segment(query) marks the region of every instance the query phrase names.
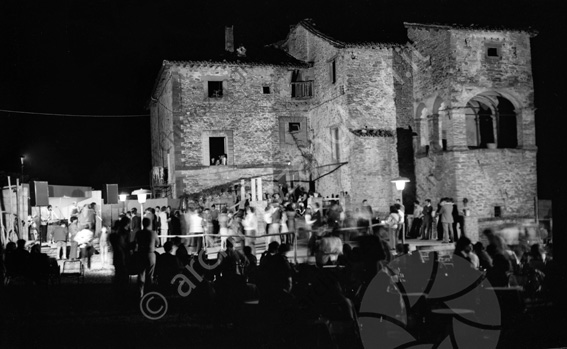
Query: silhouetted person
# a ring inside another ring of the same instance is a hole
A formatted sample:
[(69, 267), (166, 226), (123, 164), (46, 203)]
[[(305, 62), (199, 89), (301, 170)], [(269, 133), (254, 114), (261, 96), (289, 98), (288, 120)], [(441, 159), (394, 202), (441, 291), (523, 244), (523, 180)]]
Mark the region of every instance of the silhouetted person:
[(138, 264), (139, 268), (138, 279), (138, 284), (141, 298), (146, 290), (153, 284), (153, 277), (156, 261), (155, 249), (158, 244), (157, 235), (154, 231), (149, 229), (153, 221), (146, 217), (142, 221), (143, 229), (137, 232), (135, 238), (137, 246)]
[(127, 267), (130, 256), (129, 244), (130, 238), (130, 220), (127, 216), (123, 216), (117, 223), (116, 227), (108, 238), (112, 248), (113, 254), (113, 263), (115, 270), (114, 282), (118, 287), (118, 293), (128, 282), (128, 271)]
[(175, 286), (171, 284), (172, 279), (183, 270), (183, 266), (175, 255), (176, 248), (171, 241), (167, 241), (164, 245), (164, 253), (157, 257), (156, 266), (157, 281), (161, 291), (167, 294), (171, 294), (174, 290)]

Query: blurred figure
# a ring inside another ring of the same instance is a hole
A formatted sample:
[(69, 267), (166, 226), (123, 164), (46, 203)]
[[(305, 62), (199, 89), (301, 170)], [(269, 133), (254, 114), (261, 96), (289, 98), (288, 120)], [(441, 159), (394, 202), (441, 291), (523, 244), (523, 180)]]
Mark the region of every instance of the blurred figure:
[(55, 227), (53, 233), (53, 239), (56, 244), (56, 259), (60, 259), (67, 260), (67, 248), (68, 230), (65, 222), (62, 222), (60, 225)]
[(142, 221), (143, 229), (137, 232), (136, 236), (137, 252), (139, 260), (138, 284), (141, 298), (144, 294), (153, 283), (153, 276), (155, 268), (156, 260), (155, 248), (157, 247), (158, 243), (157, 235), (155, 231), (149, 230), (152, 222), (147, 216)]
[(72, 260), (76, 260), (78, 257), (78, 244), (76, 240), (75, 239), (77, 234), (80, 230), (79, 226), (78, 225), (78, 217), (76, 216), (71, 216), (70, 221), (71, 222), (68, 228), (70, 244), (70, 249), (69, 258)]

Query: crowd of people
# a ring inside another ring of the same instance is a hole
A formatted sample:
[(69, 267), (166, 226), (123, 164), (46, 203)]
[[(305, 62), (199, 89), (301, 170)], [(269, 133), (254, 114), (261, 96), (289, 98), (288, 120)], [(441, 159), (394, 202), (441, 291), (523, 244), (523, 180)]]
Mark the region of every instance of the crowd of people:
[[(178, 295), (188, 296), (193, 303), (214, 314), (216, 320), (230, 324), (242, 323), (241, 307), (246, 300), (257, 299), (262, 309), (261, 322), (273, 340), (289, 341), (289, 331), (318, 327), (326, 321), (347, 324), (348, 330), (338, 336), (330, 330), (331, 340), (360, 341), (356, 320), (367, 286), (376, 281), (384, 299), (401, 296), (398, 285), (410, 290), (412, 285), (431, 275), (423, 272), (427, 262), (418, 251), (410, 251), (408, 244), (403, 244), (402, 233), (411, 238), (435, 239), (456, 244), (451, 261), (441, 261), (439, 253), (431, 253), (426, 257), (446, 270), (442, 275), (450, 280), (463, 274), (461, 259), (466, 267), (482, 272), (489, 284), (498, 288), (521, 284), (529, 297), (542, 296), (548, 287), (547, 275), (552, 262), (550, 245), (520, 243), (516, 246), (508, 246), (501, 236), (487, 229), (484, 234), (488, 243), (477, 242), (473, 245), (466, 235), (464, 224), (465, 210), (457, 210), (454, 201), (444, 197), (434, 211), (429, 199), (422, 205), (415, 201), (412, 224), (405, 231), (401, 228), (408, 223), (404, 207), (399, 200), (391, 205), (389, 214), (380, 219), (365, 199), (353, 212), (346, 192), (326, 198), (299, 189), (286, 193), (281, 186), (280, 191), (270, 196), (269, 204), (259, 212), (251, 204), (251, 200), (241, 203), (238, 196), (234, 196), (234, 205), (192, 202), (182, 210), (172, 210), (169, 206), (147, 208), (141, 216), (134, 207), (108, 228), (104, 227), (96, 237), (102, 261), (108, 263), (111, 250), (117, 294), (124, 295), (131, 275), (137, 275), (139, 297), (154, 289), (172, 298)], [(9, 243), (4, 254), (5, 268), (11, 274), (27, 275), (36, 282), (43, 282), (40, 276), (49, 273), (50, 268), (59, 268), (41, 250), (39, 244), (34, 245), (30, 254), (25, 250), (25, 241), (21, 240), (17, 244)], [(78, 249), (86, 259), (95, 237), (89, 226), (79, 223), (79, 217), (73, 216), (68, 227), (65, 222), (53, 229), (53, 240), (57, 247), (57, 258), (78, 258)], [(309, 256), (314, 256), (329, 237), (336, 238), (342, 245), (336, 259), (318, 259), (309, 257), (307, 263), (295, 264), (286, 255), (297, 239), (308, 239)], [(209, 260), (203, 251), (210, 246), (219, 246), (221, 252), (217, 260)], [(258, 261), (255, 249), (259, 237), (265, 240), (267, 248)], [(403, 302), (388, 302), (400, 313), (406, 312)], [(66, 245), (70, 238), (72, 242), (70, 255), (66, 255)], [(92, 233), (81, 238), (81, 232)], [(163, 253), (156, 251), (159, 246), (163, 247)]]

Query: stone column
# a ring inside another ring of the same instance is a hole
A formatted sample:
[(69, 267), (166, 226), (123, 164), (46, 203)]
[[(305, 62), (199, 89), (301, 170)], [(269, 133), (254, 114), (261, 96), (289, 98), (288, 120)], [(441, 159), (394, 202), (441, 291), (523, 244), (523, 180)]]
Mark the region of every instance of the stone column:
[(251, 180), (251, 200), (255, 201), (257, 199), (256, 194), (256, 180), (257, 179), (253, 178)]
[(534, 108), (524, 108), (517, 112), (518, 141), (518, 146), (527, 149), (536, 149), (535, 124), (535, 112)]
[(448, 150), (467, 150), (468, 148), (467, 142), (466, 121), (466, 109), (461, 107), (455, 107), (452, 109), (447, 111), (450, 119), (447, 132), (447, 146)]
[(257, 195), (258, 201), (262, 201), (263, 199), (262, 181), (262, 178), (258, 178), (257, 180), (258, 184), (258, 191)]

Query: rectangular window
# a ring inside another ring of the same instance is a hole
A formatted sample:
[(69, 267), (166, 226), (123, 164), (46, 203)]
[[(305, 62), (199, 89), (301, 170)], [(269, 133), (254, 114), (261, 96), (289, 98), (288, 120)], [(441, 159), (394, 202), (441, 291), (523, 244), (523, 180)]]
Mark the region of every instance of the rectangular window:
[(487, 50), (487, 56), (490, 57), (498, 57), (498, 52), (497, 48), (493, 47), (488, 47)]
[(209, 150), (210, 164), (211, 166), (216, 165), (227, 165), (226, 137), (209, 137)]
[(501, 217), (502, 215), (502, 213), (501, 206), (495, 206), (494, 209), (494, 217)]
[(332, 153), (331, 155), (333, 160), (338, 161), (336, 162), (340, 161), (340, 154), (339, 133), (339, 129), (340, 128), (336, 127), (335, 128), (331, 128), (331, 149)]
[(501, 48), (502, 50), (502, 46), (500, 43), (494, 42), (489, 42), (485, 43), (485, 56), (488, 61), (498, 61), (500, 58), (502, 53)]
[(201, 166), (224, 165), (233, 166), (235, 159), (234, 153), (233, 130), (209, 130), (201, 133)]
[(263, 94), (270, 94), (270, 87), (268, 86), (263, 86)]
[(222, 98), (223, 94), (223, 88), (222, 81), (208, 81), (208, 97), (211, 98)]
[(335, 84), (336, 82), (336, 59), (333, 59), (330, 63), (330, 80), (332, 84)]
[(300, 131), (301, 127), (299, 126), (302, 125), (298, 122), (291, 122), (290, 124), (289, 122), (288, 128), (290, 133), (295, 132), (296, 132)]

